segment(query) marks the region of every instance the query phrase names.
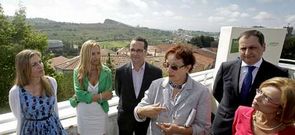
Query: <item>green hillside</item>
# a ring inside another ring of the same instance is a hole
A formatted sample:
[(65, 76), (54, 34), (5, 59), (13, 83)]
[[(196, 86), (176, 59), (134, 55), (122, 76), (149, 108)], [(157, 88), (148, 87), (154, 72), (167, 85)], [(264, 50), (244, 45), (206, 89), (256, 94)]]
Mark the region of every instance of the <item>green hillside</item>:
[(210, 36), (218, 35), (218, 33), (214, 33), (198, 31), (190, 31), (179, 29), (176, 31), (168, 31), (143, 27), (135, 27), (118, 22), (110, 19), (106, 19), (103, 23), (91, 23), (91, 24), (56, 22), (51, 20), (40, 18), (35, 18), (31, 19), (27, 19), (28, 23), (37, 31), (41, 32), (48, 35), (48, 39), (63, 40), (61, 41), (80, 45), (83, 42), (88, 39), (92, 39), (103, 42), (104, 41), (115, 41), (119, 40), (128, 41), (133, 38), (137, 36), (141, 36), (147, 38), (150, 44), (154, 44), (167, 43), (172, 41), (176, 38), (181, 34), (185, 34), (191, 36), (203, 35)]
[(27, 19), (28, 23), (36, 30), (48, 35), (48, 39), (54, 39), (79, 44), (84, 41), (88, 39), (93, 39), (99, 41), (104, 41), (125, 40), (129, 40), (136, 36), (142, 36), (149, 39), (150, 43), (156, 44), (165, 41), (171, 40), (173, 36), (172, 32), (168, 31), (138, 27), (134, 27), (118, 22), (108, 19), (105, 20), (104, 23), (81, 24), (75, 23), (71, 23), (57, 22), (46, 19), (36, 18), (32, 19)]

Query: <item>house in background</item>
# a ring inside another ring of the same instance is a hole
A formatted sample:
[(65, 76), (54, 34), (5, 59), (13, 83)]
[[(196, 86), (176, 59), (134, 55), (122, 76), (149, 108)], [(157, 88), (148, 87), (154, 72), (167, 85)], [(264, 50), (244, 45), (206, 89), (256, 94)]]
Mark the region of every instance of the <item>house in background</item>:
[[(214, 66), (216, 54), (216, 52), (210, 48), (200, 48), (193, 46), (192, 45), (193, 49), (194, 55), (197, 61), (197, 63), (193, 71), (194, 72), (202, 71), (208, 69), (212, 69)], [(110, 54), (110, 56), (111, 62), (115, 69), (116, 68), (117, 68), (129, 62), (130, 62), (129, 49), (130, 48), (125, 47), (120, 49), (116, 52), (106, 49), (101, 49), (101, 62), (105, 64), (109, 57), (108, 54)], [(147, 56), (146, 57), (146, 61), (160, 68), (165, 71), (166, 69), (162, 66), (165, 59), (164, 57), (167, 50), (174, 46), (176, 46), (176, 44), (162, 44), (164, 45), (150, 46), (149, 45), (148, 51), (149, 55)], [(66, 72), (71, 72), (78, 64), (79, 60), (79, 56), (74, 57), (70, 59), (65, 58), (61, 56), (52, 59), (52, 65), (55, 69), (57, 71), (65, 73)]]
[(49, 60), (51, 66), (56, 70), (56, 66), (57, 66), (69, 60), (69, 59), (63, 56), (57, 56), (59, 57), (55, 57)]
[[(55, 57), (51, 59), (50, 58), (51, 65), (56, 71), (64, 73), (67, 72), (71, 72), (76, 68), (78, 64), (80, 59), (78, 54), (78, 56), (72, 57), (74, 58), (69, 58), (69, 59), (62, 56)], [(116, 53), (111, 50), (107, 49), (101, 49), (101, 61), (102, 63), (106, 63), (106, 61), (108, 58), (109, 57), (108, 54), (110, 54), (110, 56), (114, 56)], [(126, 61), (122, 60), (120, 61), (124, 62)], [(128, 57), (127, 58), (128, 60)]]
[(57, 56), (62, 55), (63, 51), (63, 46), (64, 48), (63, 42), (60, 40), (48, 40), (48, 50), (46, 51), (54, 53), (56, 57)]
[(70, 59), (66, 60), (63, 62), (59, 64), (54, 66), (55, 70), (59, 72), (65, 73), (67, 72), (71, 73), (77, 66), (79, 62), (79, 56), (75, 56), (77, 57), (74, 57)]

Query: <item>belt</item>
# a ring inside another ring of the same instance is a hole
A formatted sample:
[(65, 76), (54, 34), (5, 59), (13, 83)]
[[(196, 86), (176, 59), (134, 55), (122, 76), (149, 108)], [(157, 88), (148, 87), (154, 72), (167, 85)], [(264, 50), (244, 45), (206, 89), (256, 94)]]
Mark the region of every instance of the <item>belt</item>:
[(32, 121), (43, 121), (48, 119), (53, 115), (51, 114), (50, 114), (46, 117), (44, 117), (40, 119), (35, 119), (25, 118), (25, 120)]

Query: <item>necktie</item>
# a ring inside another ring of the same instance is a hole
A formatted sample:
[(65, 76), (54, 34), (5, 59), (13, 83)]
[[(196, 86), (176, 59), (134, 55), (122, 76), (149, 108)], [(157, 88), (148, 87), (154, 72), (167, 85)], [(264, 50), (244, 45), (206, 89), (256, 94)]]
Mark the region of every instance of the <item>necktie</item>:
[(252, 78), (252, 73), (255, 68), (255, 66), (246, 66), (248, 67), (248, 71), (244, 79), (242, 84), (240, 96), (241, 96), (241, 103), (243, 104), (247, 104), (248, 97), (250, 90), (252, 82), (253, 76)]

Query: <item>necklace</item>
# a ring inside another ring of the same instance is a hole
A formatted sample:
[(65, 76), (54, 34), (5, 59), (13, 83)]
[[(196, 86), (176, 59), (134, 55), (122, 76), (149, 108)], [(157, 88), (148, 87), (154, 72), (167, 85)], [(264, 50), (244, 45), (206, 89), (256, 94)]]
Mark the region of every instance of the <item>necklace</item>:
[(260, 125), (259, 124), (258, 122), (257, 124), (257, 120), (256, 115), (255, 113), (253, 119), (254, 123), (254, 127), (255, 126), (265, 131), (272, 131), (282, 126), (284, 124), (280, 122), (279, 124), (273, 127), (270, 127), (266, 128), (268, 127), (263, 127)]
[(182, 88), (182, 84), (180, 85), (175, 84), (171, 81), (169, 81), (169, 83), (173, 88), (180, 89)]

